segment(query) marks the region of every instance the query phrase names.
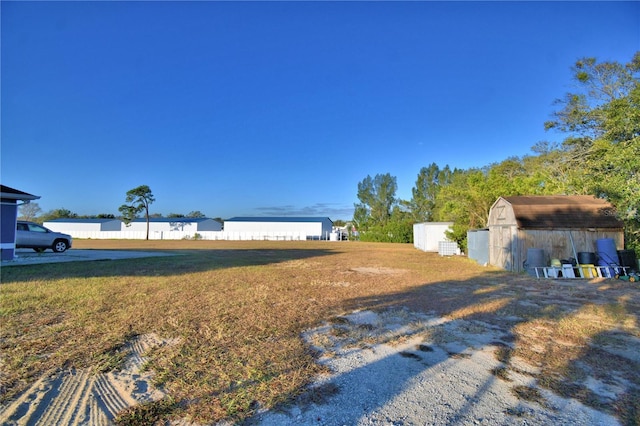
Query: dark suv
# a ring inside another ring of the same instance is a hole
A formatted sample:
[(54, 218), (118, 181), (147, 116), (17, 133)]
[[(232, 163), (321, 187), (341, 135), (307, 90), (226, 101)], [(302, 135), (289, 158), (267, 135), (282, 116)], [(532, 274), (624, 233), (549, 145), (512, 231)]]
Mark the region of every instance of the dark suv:
[(51, 249), (55, 252), (63, 252), (72, 247), (72, 237), (69, 235), (52, 231), (38, 224), (25, 221), (18, 221), (16, 233), (16, 248), (31, 248), (38, 252), (42, 252), (47, 249)]

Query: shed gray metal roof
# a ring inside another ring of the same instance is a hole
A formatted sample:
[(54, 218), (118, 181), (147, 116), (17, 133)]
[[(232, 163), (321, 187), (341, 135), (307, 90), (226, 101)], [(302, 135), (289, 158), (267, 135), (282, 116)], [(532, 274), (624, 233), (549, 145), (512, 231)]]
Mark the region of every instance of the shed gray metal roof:
[(524, 196), (502, 197), (512, 206), (518, 227), (526, 229), (547, 229), (560, 228), (564, 229), (581, 228), (599, 228), (622, 229), (624, 225), (616, 216), (614, 207), (605, 200), (586, 195), (576, 196)]

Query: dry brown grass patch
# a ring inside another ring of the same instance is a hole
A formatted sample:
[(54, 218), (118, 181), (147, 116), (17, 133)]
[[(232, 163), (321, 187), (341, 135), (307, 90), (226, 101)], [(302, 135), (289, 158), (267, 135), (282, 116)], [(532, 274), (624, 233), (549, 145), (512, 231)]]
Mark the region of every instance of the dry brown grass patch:
[(512, 388), (513, 393), (519, 398), (528, 401), (537, 403), (542, 406), (548, 406), (546, 401), (537, 388), (523, 385), (517, 385)]

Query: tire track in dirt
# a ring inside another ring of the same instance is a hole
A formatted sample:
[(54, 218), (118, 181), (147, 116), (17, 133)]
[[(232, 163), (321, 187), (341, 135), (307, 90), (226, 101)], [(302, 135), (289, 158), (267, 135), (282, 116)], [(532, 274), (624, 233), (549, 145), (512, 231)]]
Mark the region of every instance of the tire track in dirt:
[(64, 371), (56, 374), (42, 377), (28, 390), (16, 400), (4, 407), (0, 408), (0, 424), (9, 426), (18, 425), (32, 425), (36, 426), (61, 425), (77, 426), (81, 425), (110, 426), (118, 412), (136, 404), (160, 399), (165, 395), (162, 391), (152, 388), (150, 384), (151, 376), (150, 372), (140, 373), (141, 368), (144, 363), (144, 353), (154, 347), (168, 343), (151, 334), (140, 336), (128, 343), (129, 354), (121, 370), (105, 373), (96, 374), (90, 369)]
[(67, 424), (78, 424), (82, 414), (79, 409), (82, 401), (86, 401), (89, 397), (93, 383), (93, 379), (89, 370), (83, 370), (79, 371), (75, 371), (61, 378), (61, 384), (57, 386), (58, 392), (43, 400), (44, 406), (44, 412), (40, 415), (35, 424), (40, 425)]
[(105, 413), (101, 408), (96, 398), (92, 398), (89, 402), (89, 424), (97, 426), (108, 426), (112, 423), (110, 418)]
[(118, 412), (128, 407), (136, 404), (136, 400), (125, 395), (123, 395), (108, 375), (101, 375), (96, 381), (94, 393), (96, 404), (105, 415), (110, 419), (114, 418)]

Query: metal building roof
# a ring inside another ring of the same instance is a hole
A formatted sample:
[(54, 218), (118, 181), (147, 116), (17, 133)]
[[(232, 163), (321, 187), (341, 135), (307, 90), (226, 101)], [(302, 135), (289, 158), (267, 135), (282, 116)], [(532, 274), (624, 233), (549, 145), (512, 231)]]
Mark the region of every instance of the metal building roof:
[(224, 221), (227, 222), (322, 222), (326, 220), (332, 221), (327, 217), (233, 217)]
[[(211, 220), (215, 220), (208, 218), (200, 218), (178, 217), (171, 218), (159, 217), (161, 218), (156, 217), (152, 217), (148, 219), (150, 223), (180, 223), (185, 222), (183, 223), (189, 222), (193, 223), (197, 222), (201, 222)], [(146, 218), (137, 218), (131, 221), (134, 222), (146, 222)]]

